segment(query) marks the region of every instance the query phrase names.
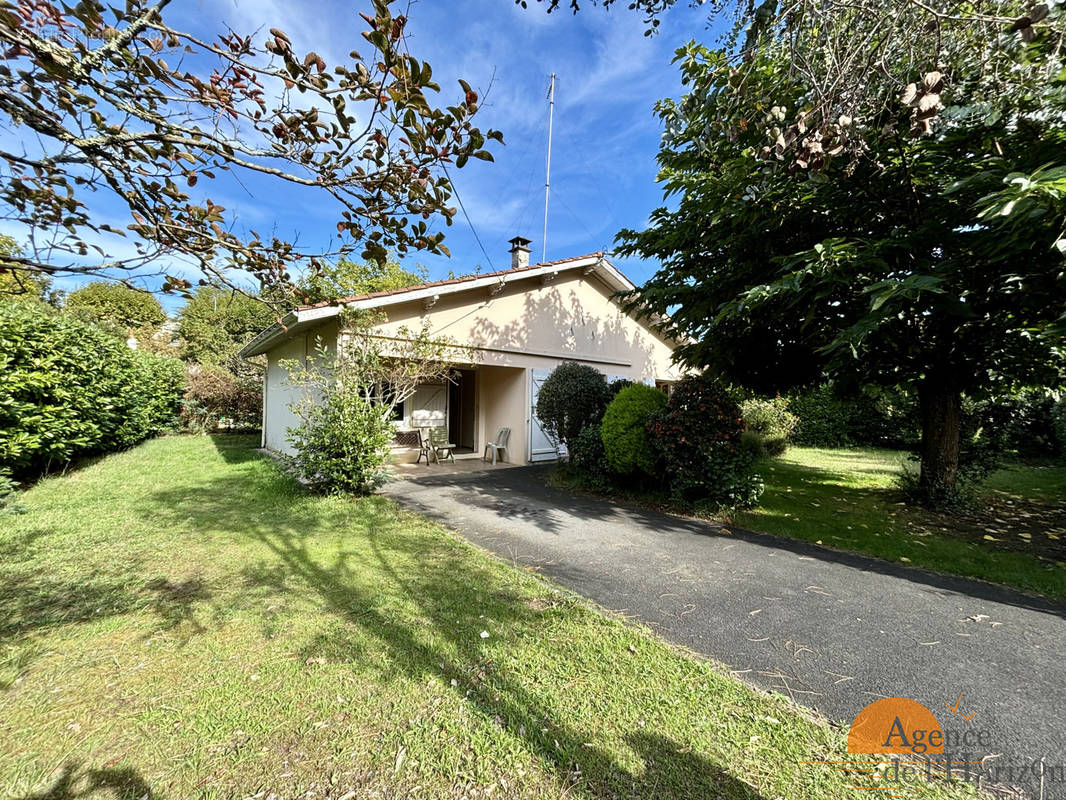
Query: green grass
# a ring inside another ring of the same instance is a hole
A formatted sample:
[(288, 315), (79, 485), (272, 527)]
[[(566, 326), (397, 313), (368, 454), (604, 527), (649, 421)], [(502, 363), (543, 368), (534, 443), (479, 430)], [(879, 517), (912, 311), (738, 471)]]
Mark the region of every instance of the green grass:
[[(173, 437), (155, 441), (34, 487), (22, 498), (28, 513), (0, 520), (0, 797), (309, 797), (846, 798), (855, 779), (803, 760), (842, 758), (843, 734), (777, 697), (760, 693), (714, 665), (687, 655), (464, 543), (436, 524), (383, 500), (311, 497), (241, 438)], [(964, 789), (938, 786), (922, 796), (961, 796)]]
[(952, 515), (932, 513), (903, 505), (895, 491), (895, 480), (905, 462), (905, 455), (896, 451), (792, 448), (781, 458), (763, 462), (759, 468), (767, 486), (757, 509), (737, 515), (735, 521), (741, 526), (955, 574), (1003, 584), (1061, 600), (1066, 597), (1066, 466), (1014, 465), (993, 475), (987, 484), (980, 508)]

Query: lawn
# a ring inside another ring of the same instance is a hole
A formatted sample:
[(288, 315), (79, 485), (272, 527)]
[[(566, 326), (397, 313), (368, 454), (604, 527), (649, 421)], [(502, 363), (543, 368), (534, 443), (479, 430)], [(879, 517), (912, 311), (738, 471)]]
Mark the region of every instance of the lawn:
[(758, 509), (736, 515), (737, 525), (954, 574), (983, 579), (1066, 601), (1066, 465), (1015, 465), (994, 474), (985, 486), (979, 503), (972, 509), (956, 514), (936, 514), (903, 505), (895, 489), (895, 479), (906, 462), (905, 454), (885, 450), (792, 448), (781, 458), (763, 462), (758, 468), (767, 485)]
[[(843, 757), (843, 734), (777, 697), (760, 693), (713, 664), (696, 659), (462, 542), (442, 527), (380, 498), (348, 499), (311, 497), (241, 438), (170, 437), (42, 482), (24, 495), (25, 514), (0, 520), (0, 796), (23, 798), (357, 797), (852, 798), (847, 774), (801, 761)], [(922, 796), (973, 796), (941, 784)]]

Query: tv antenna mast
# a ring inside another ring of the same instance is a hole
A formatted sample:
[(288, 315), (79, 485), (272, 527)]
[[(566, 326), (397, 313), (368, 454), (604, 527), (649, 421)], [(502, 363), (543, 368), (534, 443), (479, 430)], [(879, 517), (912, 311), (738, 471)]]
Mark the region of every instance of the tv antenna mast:
[(551, 150), (555, 89), (555, 73), (551, 73), (548, 93), (549, 107), (548, 134), (544, 212), (544, 221), (542, 241), (542, 263), (546, 262), (546, 251), (548, 220), (548, 216), (550, 181)]

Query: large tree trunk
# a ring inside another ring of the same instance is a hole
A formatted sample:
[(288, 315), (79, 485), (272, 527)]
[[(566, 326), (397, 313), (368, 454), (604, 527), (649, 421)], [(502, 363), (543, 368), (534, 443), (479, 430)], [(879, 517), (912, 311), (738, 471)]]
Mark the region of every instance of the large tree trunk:
[(950, 383), (934, 375), (926, 378), (919, 387), (919, 398), (922, 423), (920, 487), (926, 503), (939, 504), (955, 493), (958, 478), (961, 411), (961, 392)]

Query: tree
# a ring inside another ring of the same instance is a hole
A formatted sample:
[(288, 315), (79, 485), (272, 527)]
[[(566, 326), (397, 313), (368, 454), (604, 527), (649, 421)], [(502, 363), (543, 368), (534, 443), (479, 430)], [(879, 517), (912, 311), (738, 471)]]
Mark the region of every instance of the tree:
[[(49, 297), (51, 280), (44, 276), (18, 268), (8, 268), (0, 267), (0, 300), (8, 299), (34, 303), (44, 303)], [(21, 248), (13, 237), (0, 234), (0, 259), (21, 255)]]
[[(668, 131), (659, 158), (666, 192), (680, 197), (676, 207), (657, 209), (646, 232), (622, 231), (622, 253), (663, 260), (663, 269), (630, 300), (646, 312), (673, 315), (663, 325), (673, 335), (693, 337), (678, 353), (690, 365), (712, 369), (749, 388), (768, 393), (814, 382), (827, 374), (842, 382), (907, 387), (918, 395), (922, 417), (921, 484), (926, 501), (937, 503), (953, 496), (958, 483), (961, 398), (1001, 387), (1060, 383), (1064, 369), (1062, 326), (1064, 299), (1061, 214), (1051, 213), (1059, 198), (1035, 188), (1048, 165), (1062, 165), (1066, 151), (1061, 17), (1011, 21), (1020, 6), (1005, 4), (1005, 15), (954, 28), (949, 42), (936, 34), (951, 16), (915, 4), (889, 5), (876, 14), (889, 27), (868, 44), (878, 63), (862, 65), (873, 74), (882, 60), (889, 75), (873, 77), (860, 93), (822, 92), (823, 54), (848, 52), (876, 12), (864, 1), (821, 30), (823, 15), (767, 22), (794, 31), (791, 41), (770, 37), (744, 49), (740, 68), (732, 54), (691, 43), (677, 52), (688, 93), (679, 101), (664, 100), (658, 108)], [(1004, 194), (1026, 186), (1024, 205)], [(923, 13), (927, 39), (914, 38)], [(805, 57), (816, 67), (795, 69)]]
[(262, 377), (260, 365), (239, 358), (237, 353), (255, 335), (275, 322), (277, 317), (267, 304), (248, 294), (216, 286), (202, 286), (195, 291), (178, 313), (178, 334), (182, 341), (182, 356), (185, 360), (206, 365), (222, 366), (233, 373), (253, 380)]
[(64, 308), (79, 317), (125, 334), (127, 330), (144, 328), (155, 329), (167, 320), (167, 316), (158, 300), (151, 294), (122, 285), (103, 281), (94, 281), (73, 291), (66, 297)]
[(426, 282), (429, 274), (424, 267), (417, 267), (417, 273), (406, 270), (395, 260), (388, 260), (379, 264), (374, 262), (360, 263), (345, 259), (341, 259), (334, 263), (324, 265), (319, 271), (308, 273), (296, 282), (297, 294), (308, 304), (327, 302), (370, 293), (404, 288)]
[[(493, 160), (485, 141), (503, 139), (498, 131), (481, 132), (471, 121), (478, 108), (479, 95), (463, 80), (457, 102), (442, 108), (431, 105), (427, 93), (439, 91), (430, 66), (407, 53), (404, 15), (391, 13), (392, 0), (374, 0), (374, 15), (363, 14), (365, 53), (351, 52), (351, 62), (328, 66), (317, 52), (297, 53), (286, 33), (274, 27), (264, 36), (228, 31), (209, 41), (169, 25), (162, 16), (170, 0), (136, 0), (114, 7), (92, 0), (71, 5), (44, 1), (7, 4), (0, 8), (0, 115), (6, 128), (24, 131), (20, 148), (0, 149), (0, 216), (25, 228), (28, 253), (4, 256), (0, 268), (17, 267), (48, 275), (90, 275), (133, 283), (171, 257), (192, 262), (207, 279), (222, 285), (239, 286), (232, 276), (248, 272), (266, 286), (287, 282), (290, 268), (319, 269), (325, 259), (360, 250), (366, 258), (384, 259), (387, 249), (402, 255), (412, 249), (444, 254), (443, 233), (430, 231), (435, 216), (449, 225), (455, 212), (447, 166), (461, 167), (471, 158)], [(328, 202), (337, 210), (337, 242), (317, 249), (235, 228), (232, 215), (205, 194), (201, 184), (222, 172), (276, 182), (278, 189), (294, 194), (305, 191), (309, 202)], [(87, 204), (103, 197), (118, 201), (130, 214), (125, 228), (109, 225)], [(189, 290), (192, 281), (170, 273), (163, 284), (166, 290)], [(127, 254), (112, 254), (118, 243)]]

